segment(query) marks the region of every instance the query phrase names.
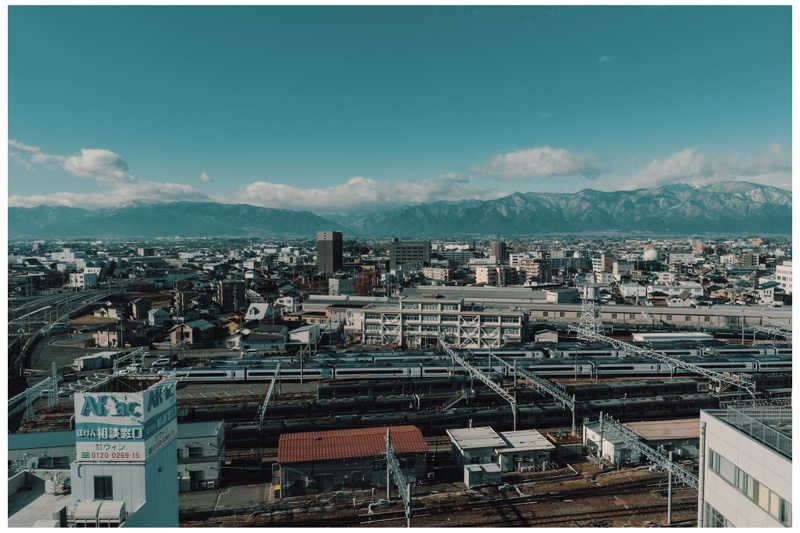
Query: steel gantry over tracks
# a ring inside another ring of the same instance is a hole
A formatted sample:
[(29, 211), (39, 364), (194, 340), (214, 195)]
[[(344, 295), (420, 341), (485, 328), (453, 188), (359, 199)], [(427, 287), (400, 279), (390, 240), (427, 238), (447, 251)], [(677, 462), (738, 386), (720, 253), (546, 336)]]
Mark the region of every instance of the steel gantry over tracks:
[(513, 428), (516, 432), (517, 426), (517, 420), (518, 412), (516, 399), (504, 389), (493, 381), (485, 374), (458, 355), (449, 345), (445, 340), (443, 336), (439, 336), (438, 341), (445, 352), (450, 356), (452, 360), (466, 369), (471, 377), (476, 377), (482, 382), (510, 404), (512, 410), (513, 422)]
[(407, 523), (407, 527), (411, 528), (411, 483), (408, 482), (401, 468), (391, 443), (390, 428), (387, 427), (386, 438), (386, 455), (387, 469), (386, 473), (387, 479), (387, 500), (391, 500), (391, 477), (393, 476), (403, 502), (406, 519)]
[(572, 433), (575, 434), (575, 413), (576, 403), (574, 394), (569, 395), (565, 389), (559, 384), (551, 382), (525, 370), (516, 368), (516, 360), (514, 366), (497, 356), (491, 351), (490, 356), (498, 361), (511, 371), (514, 378), (521, 377), (533, 386), (538, 392), (546, 394), (550, 396), (565, 409), (569, 409), (572, 414)]
[(751, 397), (755, 398), (755, 385), (753, 381), (741, 375), (737, 376), (729, 375), (702, 367), (656, 351), (638, 346), (582, 328), (581, 326), (574, 325), (570, 328), (583, 338), (608, 344), (613, 346), (619, 350), (631, 355), (637, 355), (653, 359), (668, 365), (672, 368), (681, 368), (703, 376), (717, 383), (721, 386), (734, 386), (748, 393)]
[(267, 408), (275, 387), (276, 383), (278, 380), (280, 369), (280, 364), (279, 362), (275, 369), (274, 374), (266, 393), (263, 402), (260, 407), (258, 416), (259, 420), (258, 426), (260, 435), (263, 431), (264, 418), (266, 414)]
[(671, 525), (672, 511), (672, 485), (673, 479), (691, 488), (697, 489), (699, 485), (699, 478), (681, 465), (672, 461), (672, 451), (667, 456), (662, 452), (647, 445), (642, 441), (640, 436), (630, 429), (607, 415), (601, 413), (600, 417), (601, 425), (601, 434), (600, 439), (601, 443), (600, 456), (602, 456), (602, 449), (603, 431), (610, 432), (618, 439), (652, 463), (666, 471), (668, 475), (668, 491), (667, 524)]
[(38, 383), (9, 399), (8, 404), (8, 416), (11, 417), (24, 410), (24, 420), (30, 420), (34, 418), (35, 412), (33, 402), (46, 393), (48, 397), (48, 406), (51, 407), (58, 403), (59, 393), (58, 386), (59, 376), (58, 376), (55, 363), (51, 365), (51, 375)]

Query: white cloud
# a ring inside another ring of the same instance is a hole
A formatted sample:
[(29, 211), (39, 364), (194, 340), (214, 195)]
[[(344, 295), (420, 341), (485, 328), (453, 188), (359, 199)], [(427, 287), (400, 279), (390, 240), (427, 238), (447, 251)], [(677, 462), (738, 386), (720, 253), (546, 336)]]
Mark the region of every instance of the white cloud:
[(748, 154), (714, 155), (700, 152), (697, 148), (687, 148), (662, 159), (655, 159), (646, 165), (643, 169), (616, 188), (628, 189), (660, 186), (673, 183), (686, 183), (694, 185), (706, 185), (712, 183), (726, 181), (749, 181), (791, 189), (791, 154), (783, 150), (780, 145), (774, 143), (758, 154)]
[(308, 209), (323, 212), (345, 211), (361, 208), (369, 208), (429, 202), (444, 200), (481, 199), (496, 198), (505, 195), (488, 188), (472, 184), (466, 179), (456, 174), (450, 173), (437, 178), (424, 180), (379, 181), (371, 178), (353, 177), (343, 184), (322, 188), (310, 188), (306, 189), (288, 185), (263, 181), (257, 181), (246, 186), (238, 195), (238, 201), (266, 207), (294, 209)]
[(203, 201), (211, 200), (208, 196), (188, 185), (165, 182), (137, 181), (133, 183), (127, 183), (121, 184), (110, 190), (94, 193), (81, 193), (59, 192), (40, 195), (31, 195), (27, 196), (15, 195), (9, 196), (9, 206), (18, 207), (34, 207), (40, 205), (52, 205), (88, 208), (113, 207), (127, 205), (137, 201), (146, 202)]
[(576, 175), (592, 178), (606, 171), (606, 167), (590, 154), (570, 152), (565, 149), (545, 146), (500, 154), (491, 158), (488, 168), (476, 170), (481, 173), (493, 175), (499, 179), (523, 179), (541, 177)]
[(103, 183), (120, 183), (136, 181), (129, 171), (127, 163), (116, 153), (103, 149), (81, 149), (81, 153), (67, 157), (64, 163), (64, 169), (71, 173), (82, 177), (91, 178)]
[(617, 56), (613, 56), (603, 55), (605, 56), (600, 56), (598, 59), (598, 63), (603, 63), (612, 62), (615, 58)]
[(183, 200), (203, 201), (210, 198), (189, 185), (166, 182), (139, 180), (130, 173), (128, 165), (121, 156), (111, 151), (103, 149), (82, 149), (80, 153), (69, 156), (55, 155), (42, 153), (39, 147), (27, 145), (15, 140), (9, 140), (9, 156), (21, 161), (29, 169), (36, 165), (59, 163), (64, 170), (76, 176), (93, 179), (102, 190), (98, 192), (88, 193), (57, 192), (39, 195), (9, 195), (9, 206), (30, 207), (41, 205), (56, 205), (76, 207), (104, 207), (124, 205), (135, 201), (154, 202), (167, 202)]
[(209, 177), (207, 173), (203, 172), (200, 176), (200, 180), (204, 183), (208, 183), (212, 181), (213, 181), (212, 178)]
[(64, 156), (45, 154), (41, 152), (40, 147), (25, 144), (10, 138), (8, 142), (9, 157), (19, 162), (28, 170), (32, 170), (34, 165), (43, 165), (51, 163), (60, 163), (64, 161)]

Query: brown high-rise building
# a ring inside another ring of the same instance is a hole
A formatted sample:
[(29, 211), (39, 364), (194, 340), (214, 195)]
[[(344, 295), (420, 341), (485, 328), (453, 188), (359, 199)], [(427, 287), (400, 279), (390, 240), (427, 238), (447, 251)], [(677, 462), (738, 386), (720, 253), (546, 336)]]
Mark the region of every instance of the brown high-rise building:
[(507, 247), (505, 242), (501, 241), (494, 241), (490, 243), (491, 255), (495, 257), (497, 262), (504, 263), (508, 262), (508, 252)]
[(343, 263), (343, 241), (341, 232), (331, 231), (319, 231), (317, 234), (317, 266), (320, 273), (333, 274), (342, 269)]

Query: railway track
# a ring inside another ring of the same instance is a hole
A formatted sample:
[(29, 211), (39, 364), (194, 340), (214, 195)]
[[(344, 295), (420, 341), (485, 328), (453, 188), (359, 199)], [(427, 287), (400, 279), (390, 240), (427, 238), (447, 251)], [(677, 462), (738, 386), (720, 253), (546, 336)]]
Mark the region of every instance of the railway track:
[[(584, 498), (652, 492), (653, 477), (602, 486), (581, 487), (568, 490), (554, 491), (519, 497), (448, 503), (433, 503), (418, 499), (411, 515), (420, 518), (427, 516), (468, 514), (482, 511), (493, 512), (513, 512), (518, 515), (519, 508), (531, 505)], [(271, 511), (250, 508), (225, 511), (225, 516), (221, 516), (219, 511), (213, 514), (215, 525), (242, 525), (251, 526), (274, 525), (297, 527), (336, 527), (382, 525), (390, 525), (394, 522), (406, 519), (403, 510), (391, 510), (370, 515), (354, 513), (352, 509), (345, 507), (320, 509), (320, 515), (309, 516), (301, 503), (291, 508), (285, 507)], [(537, 517), (531, 515), (530, 522), (537, 520), (545, 524), (558, 521), (603, 519), (597, 512)], [(204, 521), (212, 518), (212, 513), (181, 513), (181, 523), (187, 525), (210, 525)], [(651, 508), (651, 512), (666, 511), (666, 504), (637, 508), (608, 510), (620, 513), (614, 516), (626, 516), (633, 513), (644, 512)], [(682, 510), (681, 505), (696, 506), (695, 501), (673, 504), (673, 511)], [(540, 486), (548, 480), (539, 480)], [(582, 514), (598, 516), (581, 517)]]
[[(502, 518), (491, 521), (476, 523), (482, 527), (493, 526), (535, 526), (577, 524), (577, 522), (596, 522), (608, 519), (637, 515), (665, 514), (667, 509), (667, 504), (656, 504), (654, 505), (642, 506), (573, 513), (557, 514), (525, 517), (519, 516), (512, 518)], [(363, 521), (358, 524), (362, 526), (377, 525), (389, 527), (385, 522), (405, 521), (405, 516), (399, 512), (399, 516), (372, 521)], [(673, 513), (686, 510), (693, 510), (697, 507), (695, 502), (679, 502), (672, 505)], [(420, 518), (437, 515), (442, 513), (431, 513), (423, 512), (415, 517)], [(469, 512), (473, 509), (467, 509), (463, 512)], [(516, 506), (527, 505), (523, 503)], [(412, 514), (412, 525), (414, 518)]]

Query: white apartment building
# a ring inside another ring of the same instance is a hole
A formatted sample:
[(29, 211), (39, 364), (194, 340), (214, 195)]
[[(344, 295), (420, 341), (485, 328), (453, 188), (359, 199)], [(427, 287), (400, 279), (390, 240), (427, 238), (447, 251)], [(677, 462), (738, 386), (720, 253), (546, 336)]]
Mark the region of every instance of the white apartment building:
[(693, 264), (699, 261), (698, 257), (691, 253), (670, 253), (668, 261), (670, 264), (674, 263)]
[(364, 314), (362, 342), (368, 345), (390, 345), (419, 348), (437, 345), (439, 335), (443, 334), (447, 342), (457, 348), (497, 348), (509, 343), (522, 342), (522, 329), (526, 322), (525, 314), (520, 311), (506, 311), (465, 304), (463, 299), (432, 298), (401, 298), (399, 306), (387, 306), (383, 304), (373, 304), (362, 309)]
[(791, 407), (729, 407), (717, 410), (702, 410), (700, 420), (700, 472), (698, 492), (698, 524), (702, 527), (743, 527), (752, 528), (775, 527), (791, 527), (792, 460)]
[(648, 295), (654, 292), (659, 292), (667, 295), (668, 296), (679, 296), (686, 291), (690, 297), (700, 297), (704, 295), (703, 287), (699, 283), (693, 282), (679, 282), (681, 283), (670, 285), (652, 285), (648, 286)]
[(664, 284), (670, 284), (676, 282), (676, 274), (673, 272), (656, 272), (655, 274), (659, 283)]
[(523, 252), (519, 253), (509, 253), (508, 258), (508, 262), (509, 266), (514, 267), (518, 267), (522, 266), (522, 261), (533, 259), (533, 255), (529, 252)]
[(282, 308), (283, 313), (294, 313), (298, 311), (300, 307), (300, 303), (295, 297), (291, 296), (285, 296), (276, 299), (274, 303), (278, 307)]
[(451, 270), (447, 268), (435, 267), (424, 267), (423, 270), (423, 274), (425, 278), (437, 281), (449, 281), (451, 278)]
[(792, 293), (792, 264), (791, 260), (784, 260), (781, 265), (776, 265), (775, 280), (787, 295)]
[(612, 271), (613, 277), (616, 281), (620, 281), (622, 277), (628, 275), (632, 268), (631, 262), (627, 261), (616, 261), (613, 265), (613, 269)]
[(81, 272), (79, 273), (71, 273), (69, 283), (70, 287), (80, 289), (95, 288), (97, 285), (97, 274), (91, 273)]
[(347, 295), (353, 295), (353, 278), (329, 278), (328, 287), (328, 294), (332, 296)]
[(647, 294), (647, 286), (634, 283), (624, 283), (619, 286), (621, 295), (625, 298), (634, 298), (638, 297), (642, 298), (646, 298)]
[(500, 265), (498, 266), (480, 266), (475, 269), (476, 275), (476, 284), (482, 284), (494, 286), (503, 287), (507, 285), (509, 281), (509, 277), (513, 275), (512, 273), (513, 269), (504, 265)]

